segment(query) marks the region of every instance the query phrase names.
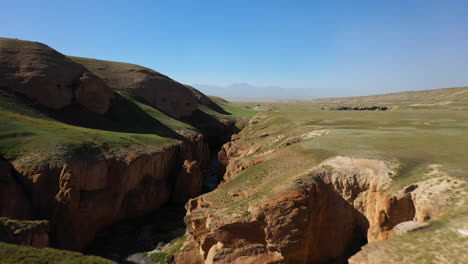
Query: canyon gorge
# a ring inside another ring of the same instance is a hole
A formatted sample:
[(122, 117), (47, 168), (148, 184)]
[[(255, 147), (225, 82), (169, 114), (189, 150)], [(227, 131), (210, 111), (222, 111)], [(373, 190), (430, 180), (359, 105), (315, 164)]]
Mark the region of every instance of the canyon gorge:
[[(466, 260), (468, 240), (456, 230), (467, 230), (466, 133), (468, 87), (428, 91), (423, 94), (438, 93), (451, 103), (429, 102), (422, 96), (406, 102), (406, 95), (374, 98), (332, 98), (300, 103), (233, 103), (205, 95), (193, 87), (178, 82), (154, 70), (137, 65), (64, 55), (42, 43), (0, 38), (0, 242), (0, 263), (14, 263), (26, 253), (40, 263), (55, 263), (67, 253), (46, 248), (84, 252), (68, 258), (84, 260), (76, 263), (192, 263), (196, 264), (233, 263), (340, 263), (361, 264), (384, 263), (414, 263), (429, 256), (437, 263), (461, 263)], [(375, 104), (385, 105), (385, 111), (338, 111), (358, 104), (364, 110)]]

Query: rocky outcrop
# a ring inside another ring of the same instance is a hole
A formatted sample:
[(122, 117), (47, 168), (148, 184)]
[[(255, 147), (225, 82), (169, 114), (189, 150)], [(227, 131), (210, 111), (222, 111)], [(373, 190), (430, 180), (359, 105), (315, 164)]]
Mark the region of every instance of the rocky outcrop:
[(0, 217), (0, 241), (17, 244), (20, 245), (37, 247), (41, 248), (49, 246), (49, 225), (48, 221), (23, 221)]
[(399, 191), (390, 190), (391, 182), (390, 175), (395, 173), (390, 165), (378, 160), (358, 159), (343, 157), (334, 157), (322, 163), (305, 176), (298, 177), (294, 183), (277, 191), (255, 203), (248, 205), (249, 216), (239, 219), (230, 219), (217, 214), (211, 203), (202, 196), (187, 202), (187, 229), (191, 239), (186, 243), (191, 247), (185, 247), (179, 254), (172, 258), (173, 263), (183, 263), (177, 261), (194, 254), (203, 259), (202, 263), (343, 263), (367, 242), (384, 240), (393, 234), (393, 229), (397, 224), (414, 219), (423, 208), (415, 202), (413, 192), (418, 189), (410, 186)]
[(231, 141), (223, 145), (221, 149), (218, 154), (218, 158), (220, 163), (223, 167), (223, 182), (228, 182), (236, 175), (243, 170), (261, 162), (265, 159), (262, 155), (254, 156), (248, 159), (244, 159), (247, 155), (252, 154), (256, 152), (261, 149), (261, 147), (252, 145), (248, 145), (240, 144), (235, 141)]
[(6, 88), (19, 92), (49, 108), (56, 109), (61, 109), (75, 102), (85, 107), (90, 111), (102, 114), (108, 110), (110, 103), (112, 92), (110, 88), (98, 77), (79, 64), (74, 62), (62, 54), (47, 46), (41, 43), (12, 39), (0, 38), (0, 88)]
[[(63, 164), (51, 164), (41, 167), (24, 167), (13, 162), (13, 165), (19, 174), (20, 181), (29, 196), (32, 210), (37, 218), (50, 220), (52, 245), (56, 247), (75, 250), (80, 250), (93, 238), (97, 230), (120, 219), (138, 216), (149, 212), (169, 202), (172, 195), (180, 201), (200, 194), (202, 177), (196, 170), (209, 162), (209, 150), (201, 135), (197, 135), (187, 138), (184, 142), (180, 141), (163, 149), (159, 152), (144, 154), (128, 154), (124, 157), (111, 157), (95, 160), (73, 160)], [(180, 169), (183, 164), (182, 168), (188, 172), (181, 176)], [(7, 199), (14, 201), (20, 199), (15, 196)], [(174, 185), (183, 183), (188, 185), (182, 187)], [(17, 218), (17, 214), (11, 216)]]
[(174, 202), (183, 204), (190, 198), (197, 196), (200, 192), (203, 182), (203, 178), (201, 166), (200, 162), (196, 161), (189, 160), (185, 160), (178, 174), (174, 192), (173, 193), (173, 200)]
[(142, 99), (152, 106), (175, 118), (190, 116), (197, 108), (198, 101), (194, 94), (184, 85), (160, 73), (148, 68), (133, 64), (92, 59), (76, 57), (69, 57), (73, 60), (83, 65), (89, 70), (104, 80), (106, 84), (115, 90), (126, 92), (134, 96)]
[(210, 157), (210, 152), (208, 144), (204, 143), (200, 144), (203, 140), (203, 138), (200, 134), (197, 138), (192, 138), (191, 143), (184, 146), (184, 150), (180, 152), (181, 154), (179, 160), (184, 162), (177, 166), (181, 169), (179, 169), (172, 194), (172, 201), (178, 204), (183, 204), (191, 198), (198, 196), (201, 192), (203, 183), (203, 176), (202, 169), (209, 167)]

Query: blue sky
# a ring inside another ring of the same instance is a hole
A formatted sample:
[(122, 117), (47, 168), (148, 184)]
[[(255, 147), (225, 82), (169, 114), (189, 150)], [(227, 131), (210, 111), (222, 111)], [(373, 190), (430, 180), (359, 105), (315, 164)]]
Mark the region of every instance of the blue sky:
[[(326, 0), (322, 1), (276, 1), (272, 0), (264, 1), (206, 1), (202, 0), (184, 1), (171, 0), (163, 1), (5, 1), (1, 2), (2, 14), (0, 36), (39, 41), (47, 44), (65, 54), (134, 63), (152, 68), (184, 83), (197, 85), (202, 89), (207, 85), (220, 88), (221, 96), (223, 89), (237, 83), (248, 83), (245, 89), (238, 85), (239, 96), (248, 96), (255, 87), (281, 87), (285, 94), (292, 97), (305, 96), (337, 96), (360, 95), (468, 85), (468, 1), (397, 0), (391, 1)], [(275, 88), (265, 97), (275, 96)]]

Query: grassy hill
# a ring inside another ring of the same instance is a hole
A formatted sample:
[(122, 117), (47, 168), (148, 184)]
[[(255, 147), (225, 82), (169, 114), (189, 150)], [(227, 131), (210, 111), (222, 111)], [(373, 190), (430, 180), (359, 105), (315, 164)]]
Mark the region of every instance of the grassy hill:
[(468, 104), (468, 87), (457, 87), (455, 88), (446, 88), (430, 90), (402, 92), (378, 95), (347, 97), (342, 97), (320, 98), (312, 100), (312, 102), (317, 103), (348, 104), (363, 104), (380, 103), (403, 104), (424, 104), (422, 106), (431, 106), (455, 104)]
[[(122, 92), (116, 93), (112, 102), (110, 110), (104, 115), (95, 114), (76, 106), (71, 106), (61, 110), (52, 110), (45, 108), (22, 95), (6, 89), (0, 89), (0, 154), (10, 160), (17, 160), (27, 164), (35, 165), (47, 162), (59, 162), (80, 155), (92, 156), (119, 155), (130, 152), (148, 152), (157, 151), (166, 145), (171, 144), (182, 138), (184, 134), (197, 133), (197, 129), (188, 122), (175, 119), (139, 100)], [(253, 111), (239, 105), (225, 104), (226, 114), (222, 114), (202, 105), (199, 106), (201, 112), (219, 122), (230, 120), (253, 114)]]
[(94, 256), (86, 256), (80, 253), (47, 248), (41, 249), (29, 247), (12, 245), (0, 242), (0, 264), (116, 264), (115, 262)]

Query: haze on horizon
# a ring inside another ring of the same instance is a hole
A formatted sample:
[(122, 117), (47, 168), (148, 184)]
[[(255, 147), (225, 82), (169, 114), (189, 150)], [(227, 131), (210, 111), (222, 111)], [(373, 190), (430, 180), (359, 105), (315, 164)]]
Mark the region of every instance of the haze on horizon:
[(207, 94), (230, 97), (301, 98), (362, 95), (462, 86), (468, 85), (468, 55), (465, 51), (468, 44), (468, 1), (418, 1), (221, 1), (140, 1), (136, 2), (114, 1), (55, 1), (6, 1), (2, 3), (3, 16), (0, 36), (42, 42), (66, 54), (116, 61), (130, 62), (154, 69), (178, 81), (195, 86)]

